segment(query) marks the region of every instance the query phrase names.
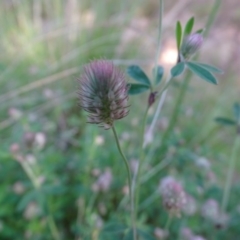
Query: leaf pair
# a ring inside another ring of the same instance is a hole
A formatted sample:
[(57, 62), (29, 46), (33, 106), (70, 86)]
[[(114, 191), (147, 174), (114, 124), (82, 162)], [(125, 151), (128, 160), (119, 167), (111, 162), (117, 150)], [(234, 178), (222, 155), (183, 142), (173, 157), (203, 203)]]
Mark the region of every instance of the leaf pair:
[[(184, 31), (182, 30), (182, 26), (179, 20), (176, 25), (176, 29), (175, 31), (177, 47), (177, 48), (179, 52), (182, 42), (182, 40), (187, 36), (191, 34), (193, 29), (195, 20), (193, 16), (192, 18), (190, 18), (187, 22), (185, 26)], [(196, 33), (200, 33), (199, 34), (203, 32), (203, 29), (199, 29)]]
[(174, 66), (171, 70), (171, 75), (172, 77), (176, 77), (183, 73), (185, 66), (186, 65), (191, 72), (196, 75), (202, 79), (206, 80), (208, 82), (215, 84), (217, 84), (217, 80), (212, 73), (222, 73), (222, 70), (219, 69), (213, 66), (207, 64), (196, 62), (192, 62), (188, 61), (190, 62), (181, 62)]
[[(150, 81), (148, 77), (140, 67), (136, 65), (132, 65), (128, 67), (127, 71), (128, 75), (136, 81), (139, 83), (134, 83), (128, 84), (129, 88), (129, 89), (128, 93), (132, 95), (137, 94), (139, 94), (148, 90), (152, 88), (151, 82)], [(154, 68), (153, 71), (153, 75), (155, 79), (155, 84), (157, 85), (160, 83), (164, 73), (164, 71), (163, 67), (159, 66), (156, 67), (158, 68)]]

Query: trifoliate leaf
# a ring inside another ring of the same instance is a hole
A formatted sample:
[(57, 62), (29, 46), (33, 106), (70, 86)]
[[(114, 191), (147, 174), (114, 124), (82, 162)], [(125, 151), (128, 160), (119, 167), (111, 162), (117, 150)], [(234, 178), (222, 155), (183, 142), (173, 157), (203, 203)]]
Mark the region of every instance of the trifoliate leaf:
[(187, 67), (196, 75), (202, 79), (206, 80), (208, 82), (215, 84), (217, 84), (217, 79), (212, 75), (210, 71), (206, 69), (197, 63), (190, 62), (186, 62)]
[(129, 66), (127, 70), (128, 75), (131, 77), (135, 80), (143, 84), (150, 86), (151, 84), (149, 79), (142, 69), (140, 67), (136, 65), (131, 65), (133, 66)]
[(151, 87), (143, 84), (128, 84), (129, 88), (128, 93), (131, 95), (139, 94), (146, 91)]
[(171, 75), (172, 77), (176, 77), (180, 75), (184, 70), (185, 65), (184, 62), (181, 62), (179, 63), (172, 68), (171, 71)]
[(164, 68), (161, 66), (157, 66), (157, 68), (154, 68), (152, 72), (153, 72), (153, 75), (155, 79), (155, 84), (157, 85), (161, 82), (164, 72)]
[(217, 73), (221, 74), (224, 72), (222, 70), (214, 66), (208, 64), (196, 62), (192, 62), (199, 65), (211, 72), (213, 73)]

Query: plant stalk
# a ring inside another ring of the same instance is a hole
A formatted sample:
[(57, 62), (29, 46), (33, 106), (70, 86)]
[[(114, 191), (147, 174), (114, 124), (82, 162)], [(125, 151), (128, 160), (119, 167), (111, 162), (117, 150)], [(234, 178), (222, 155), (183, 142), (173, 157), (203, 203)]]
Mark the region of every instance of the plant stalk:
[(120, 145), (118, 136), (114, 125), (113, 124), (112, 129), (114, 135), (118, 150), (124, 162), (125, 166), (127, 170), (128, 180), (129, 192), (130, 196), (131, 214), (132, 227), (133, 229), (134, 240), (137, 240), (136, 220), (135, 208), (134, 199), (134, 194), (133, 192), (130, 167), (128, 161), (125, 156), (122, 150)]
[(223, 196), (221, 210), (222, 210), (222, 214), (226, 209), (229, 201), (230, 196), (231, 188), (233, 180), (234, 171), (236, 163), (238, 152), (238, 151), (240, 148), (240, 135), (238, 134), (234, 142), (233, 148), (232, 149), (231, 158), (229, 164), (229, 165), (226, 182), (225, 181), (225, 186)]
[[(180, 112), (180, 108), (184, 99), (186, 91), (188, 87), (190, 80), (192, 76), (192, 73), (189, 71), (187, 74), (179, 93), (178, 97), (177, 97), (173, 111), (173, 113), (171, 116), (169, 123), (169, 125), (166, 131), (163, 136), (162, 141), (162, 143), (165, 143), (166, 139), (168, 139), (168, 138), (174, 127), (178, 119), (179, 114)], [(208, 36), (210, 29), (213, 23), (220, 8), (222, 0), (215, 0), (214, 4), (213, 5), (207, 21), (204, 33), (204, 37)], [(196, 56), (195, 60), (199, 59), (198, 58), (198, 56)]]

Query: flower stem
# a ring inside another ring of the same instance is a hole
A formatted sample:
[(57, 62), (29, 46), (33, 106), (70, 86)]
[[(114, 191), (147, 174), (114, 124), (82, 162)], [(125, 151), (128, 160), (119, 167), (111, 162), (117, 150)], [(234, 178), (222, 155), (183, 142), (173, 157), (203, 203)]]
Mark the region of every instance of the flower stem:
[[(159, 116), (163, 105), (167, 94), (167, 89), (171, 82), (172, 78), (171, 75), (168, 80), (167, 80), (165, 85), (163, 89), (159, 92), (160, 97), (155, 113), (151, 124), (148, 131), (148, 135), (151, 139), (153, 136), (153, 132)], [(144, 145), (145, 147), (147, 143), (147, 142), (145, 140)]]
[[(142, 167), (144, 159), (144, 143), (145, 129), (147, 117), (148, 112), (149, 108), (149, 106), (148, 105), (144, 114), (142, 126), (140, 135), (141, 139), (140, 148), (141, 150), (139, 160), (139, 164), (137, 169), (136, 178), (136, 183), (135, 200), (135, 214), (137, 215), (139, 199), (140, 185), (140, 179)], [(137, 216), (134, 217), (137, 218)]]
[(224, 191), (223, 196), (221, 209), (223, 213), (226, 210), (229, 200), (231, 189), (231, 187), (233, 179), (234, 171), (236, 163), (237, 158), (237, 154), (240, 147), (240, 136), (239, 133), (235, 140), (232, 150), (231, 157), (228, 170), (227, 179), (226, 179)]
[[(186, 91), (188, 87), (192, 74), (191, 72), (188, 72), (184, 80), (183, 84), (181, 88), (178, 96), (176, 100), (175, 105), (173, 110), (173, 114), (171, 116), (168, 127), (162, 138), (162, 143), (164, 144), (165, 142), (168, 138), (178, 119), (178, 118), (180, 111), (181, 106), (185, 96)], [(206, 24), (204, 34), (205, 38), (209, 33), (209, 31), (215, 19), (221, 5), (222, 0), (215, 0), (215, 2), (213, 5)], [(198, 57), (198, 54), (195, 59), (196, 61)], [(164, 145), (162, 145), (163, 146), (164, 148)]]
[(173, 215), (169, 214), (164, 228), (165, 231), (168, 231), (169, 226), (170, 227), (172, 220), (172, 216)]
[(163, 11), (164, 7), (163, 0), (159, 0), (159, 5), (160, 3), (159, 7), (160, 11), (159, 18), (158, 31), (157, 46), (157, 50), (155, 58), (155, 69), (154, 67), (155, 71), (154, 78), (155, 80), (157, 76), (157, 69), (158, 61), (160, 53), (161, 47), (161, 43), (162, 27), (162, 23)]
[(127, 171), (128, 179), (128, 183), (130, 195), (131, 213), (131, 218), (133, 230), (134, 240), (137, 240), (136, 222), (135, 206), (134, 201), (134, 196), (133, 191), (131, 178), (131, 174), (130, 167), (128, 161), (125, 156), (122, 150), (120, 145), (118, 136), (114, 125), (113, 124), (112, 128), (115, 139), (117, 146), (118, 150), (120, 154), (121, 155), (126, 167)]

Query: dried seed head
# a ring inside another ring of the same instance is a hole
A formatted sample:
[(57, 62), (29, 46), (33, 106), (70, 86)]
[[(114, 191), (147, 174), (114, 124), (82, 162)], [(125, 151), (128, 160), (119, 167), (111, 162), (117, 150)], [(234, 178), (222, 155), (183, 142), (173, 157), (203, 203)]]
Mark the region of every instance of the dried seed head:
[(85, 111), (89, 112), (89, 116), (88, 121), (90, 123), (99, 124), (106, 129), (111, 128), (114, 121), (120, 119), (124, 117), (128, 114), (128, 88), (126, 83), (124, 74), (110, 62), (106, 60), (96, 60), (85, 66), (83, 74), (79, 78), (80, 87), (79, 89), (80, 105)]
[(203, 37), (202, 35), (198, 33), (194, 33), (186, 37), (183, 41), (183, 43), (180, 50), (181, 55), (184, 59), (188, 59), (193, 55), (199, 50), (203, 43)]
[(172, 177), (171, 176), (167, 176), (169, 177), (165, 177), (160, 183), (160, 185), (159, 189), (162, 196), (163, 202), (164, 207), (172, 214), (178, 216), (180, 216), (180, 213), (186, 203), (186, 194), (180, 183)]

